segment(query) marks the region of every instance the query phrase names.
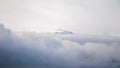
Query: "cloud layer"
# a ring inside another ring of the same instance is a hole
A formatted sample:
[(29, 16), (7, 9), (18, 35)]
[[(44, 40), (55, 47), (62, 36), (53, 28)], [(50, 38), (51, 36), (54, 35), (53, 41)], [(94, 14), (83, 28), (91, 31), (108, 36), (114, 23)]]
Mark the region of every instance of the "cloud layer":
[(59, 35), (47, 33), (45, 34), (39, 33), (41, 34), (28, 32), (26, 33), (16, 33), (12, 32), (8, 29), (6, 29), (1, 23), (0, 25), (0, 68), (119, 68), (120, 66), (120, 37), (115, 36), (97, 35), (76, 35), (78, 34), (72, 35)]

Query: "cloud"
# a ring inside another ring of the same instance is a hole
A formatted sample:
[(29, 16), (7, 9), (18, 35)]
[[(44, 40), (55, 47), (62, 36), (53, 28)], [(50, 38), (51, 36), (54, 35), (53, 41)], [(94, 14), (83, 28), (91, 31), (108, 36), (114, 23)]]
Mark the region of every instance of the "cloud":
[[(0, 24), (0, 67), (3, 68), (119, 68), (120, 66), (120, 50), (119, 37), (113, 36), (108, 36), (90, 35), (86, 35), (82, 36), (75, 34), (77, 35), (62, 35), (62, 36), (54, 34), (32, 33), (34, 32), (18, 33), (12, 32), (8, 29), (4, 27), (4, 26)], [(81, 44), (81, 41), (85, 41), (84, 44)], [(106, 43), (106, 41), (108, 41), (111, 43)]]

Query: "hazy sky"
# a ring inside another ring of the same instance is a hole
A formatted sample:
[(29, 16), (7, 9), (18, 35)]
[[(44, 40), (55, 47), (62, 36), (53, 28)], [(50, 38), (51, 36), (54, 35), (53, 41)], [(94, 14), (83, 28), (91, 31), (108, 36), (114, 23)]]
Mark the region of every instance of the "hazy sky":
[(11, 29), (14, 31), (30, 31), (45, 32), (49, 32), (54, 31), (57, 29), (61, 28), (73, 31), (73, 32), (84, 33), (101, 33), (116, 34), (120, 34), (120, 1), (118, 0), (0, 0), (0, 22), (6, 26), (6, 27)]

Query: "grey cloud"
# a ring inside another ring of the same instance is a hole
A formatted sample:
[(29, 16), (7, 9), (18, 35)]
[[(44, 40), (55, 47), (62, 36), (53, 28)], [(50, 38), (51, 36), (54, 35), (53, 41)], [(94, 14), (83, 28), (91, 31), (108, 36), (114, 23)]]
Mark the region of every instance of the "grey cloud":
[[(57, 36), (59, 35), (51, 34), (44, 34), (40, 33), (40, 34), (28, 32), (29, 33), (16, 33), (12, 32), (8, 29), (4, 28), (4, 26), (2, 25), (0, 25), (0, 67), (3, 68), (119, 68), (120, 66), (120, 55), (119, 51), (120, 47), (120, 44), (118, 44), (119, 40), (118, 38), (113, 39), (112, 43), (107, 44), (103, 42), (106, 40), (106, 41), (111, 39), (111, 35), (109, 38), (106, 36), (103, 37), (93, 36), (92, 37), (88, 35), (80, 37), (80, 35), (71, 36), (67, 35)], [(78, 40), (81, 41), (85, 40), (83, 39), (88, 40), (83, 44), (79, 43)], [(96, 40), (96, 41), (90, 41), (94, 39)], [(101, 42), (95, 42), (98, 41), (99, 41), (100, 38)], [(89, 38), (90, 37), (92, 38)], [(74, 40), (75, 39), (77, 40)]]

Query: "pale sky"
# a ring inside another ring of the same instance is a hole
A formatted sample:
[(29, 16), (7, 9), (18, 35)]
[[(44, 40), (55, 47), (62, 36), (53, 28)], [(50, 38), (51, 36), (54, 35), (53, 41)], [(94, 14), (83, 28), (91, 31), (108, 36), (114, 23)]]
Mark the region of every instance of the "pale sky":
[(65, 29), (70, 30), (74, 32), (83, 33), (101, 33), (116, 34), (120, 34), (120, 1), (118, 0), (0, 0), (0, 22), (6, 26), (8, 28), (9, 28), (14, 31), (27, 31), (46, 32), (52, 32), (58, 29)]

